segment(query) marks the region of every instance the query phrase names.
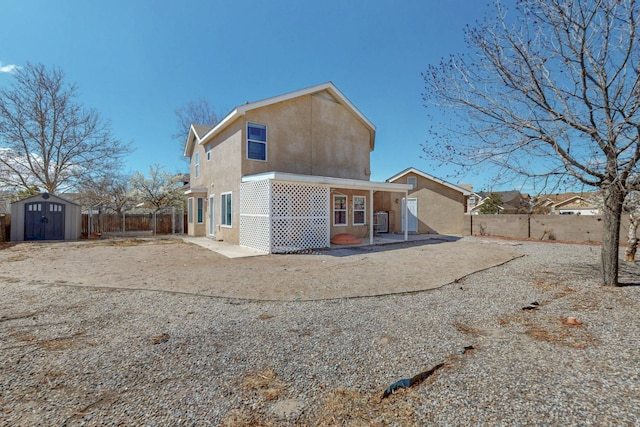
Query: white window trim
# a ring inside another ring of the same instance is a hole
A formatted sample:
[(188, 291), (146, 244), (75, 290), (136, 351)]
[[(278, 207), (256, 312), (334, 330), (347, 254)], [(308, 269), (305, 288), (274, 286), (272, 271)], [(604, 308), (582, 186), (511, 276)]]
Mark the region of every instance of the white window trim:
[(208, 163), (211, 159), (211, 152), (212, 148), (211, 145), (207, 145), (205, 149), (206, 151), (206, 159)]
[(194, 157), (194, 174), (195, 178), (198, 178), (199, 176), (199, 166), (200, 168), (199, 161), (199, 153), (195, 153)]
[[(233, 228), (233, 199), (232, 192), (226, 192), (220, 194), (220, 227), (225, 228)], [(226, 218), (226, 212), (222, 209), (226, 209), (226, 199), (223, 203), (223, 199), (227, 198), (223, 196), (227, 196), (231, 198), (231, 224), (225, 224)]]
[[(332, 211), (333, 215), (333, 226), (340, 227), (344, 227), (348, 226), (348, 196), (344, 195), (340, 195), (334, 194), (333, 199)], [(336, 224), (335, 219), (336, 219), (336, 215), (334, 214), (338, 211), (344, 211), (345, 213), (345, 222)], [(337, 197), (343, 198), (345, 199), (346, 205), (344, 209), (336, 209), (336, 198), (339, 198)]]
[(193, 224), (193, 218), (194, 220), (193, 211), (194, 197), (189, 197), (188, 200), (187, 208), (188, 218), (188, 222), (189, 224)]
[[(265, 124), (254, 122), (247, 122), (246, 131), (246, 142), (245, 146), (246, 150), (246, 159), (251, 161), (266, 162), (268, 161), (268, 139), (269, 141), (268, 132), (268, 126)], [(265, 126), (265, 142), (261, 141), (251, 140), (253, 142), (263, 144), (265, 145), (265, 160), (259, 159), (254, 159), (249, 157), (249, 141), (250, 143), (249, 134), (249, 129), (248, 131), (250, 125)]]
[[(359, 226), (366, 225), (367, 216), (366, 215), (366, 196), (360, 195), (354, 195), (353, 198), (352, 208), (353, 212), (352, 217), (354, 226)], [(362, 211), (363, 213), (363, 222), (361, 223), (356, 223), (355, 220), (355, 212), (357, 211)], [(364, 200), (363, 205), (363, 209), (357, 209), (356, 211), (356, 203), (355, 199), (357, 198), (361, 198)]]
[(196, 210), (195, 208), (196, 216), (195, 214), (197, 224), (203, 224), (204, 222), (205, 213), (204, 198), (200, 197), (198, 197), (196, 201)]

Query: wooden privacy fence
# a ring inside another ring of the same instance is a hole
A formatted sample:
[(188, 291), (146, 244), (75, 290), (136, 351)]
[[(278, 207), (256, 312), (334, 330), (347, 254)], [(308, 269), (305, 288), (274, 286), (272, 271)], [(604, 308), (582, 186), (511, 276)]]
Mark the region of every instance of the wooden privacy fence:
[(121, 214), (110, 212), (104, 212), (99, 208), (93, 208), (85, 210), (82, 216), (82, 236), (88, 236), (98, 234), (121, 234), (125, 235), (138, 234), (183, 234), (187, 226), (187, 218), (183, 208), (178, 207), (176, 208), (164, 208), (159, 211), (138, 212), (133, 213), (125, 212)]

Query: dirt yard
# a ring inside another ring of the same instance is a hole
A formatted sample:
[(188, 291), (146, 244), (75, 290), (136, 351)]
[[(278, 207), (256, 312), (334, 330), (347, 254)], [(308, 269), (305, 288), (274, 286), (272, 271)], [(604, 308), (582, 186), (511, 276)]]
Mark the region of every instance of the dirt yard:
[(428, 241), (404, 243), (382, 246), (336, 249), (296, 255), (268, 255), (249, 258), (232, 259), (193, 244), (188, 244), (177, 238), (164, 239), (120, 239), (47, 243), (19, 243), (0, 251), (0, 263), (9, 262), (0, 277), (6, 281), (25, 281), (37, 284), (47, 284), (154, 290), (252, 300), (309, 300), (396, 294), (435, 288), (452, 282), (474, 272), (504, 263), (520, 255), (512, 243), (504, 242)]

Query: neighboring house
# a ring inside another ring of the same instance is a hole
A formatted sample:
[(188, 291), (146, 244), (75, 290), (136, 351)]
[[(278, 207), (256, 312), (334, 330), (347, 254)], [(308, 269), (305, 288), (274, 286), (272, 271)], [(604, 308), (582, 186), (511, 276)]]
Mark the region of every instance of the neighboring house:
[[(464, 230), (464, 215), (466, 208), (467, 199), (472, 193), (466, 188), (445, 181), (412, 167), (410, 167), (389, 178), (386, 182), (397, 183), (405, 183), (411, 185), (407, 199), (407, 216), (402, 215), (389, 218), (389, 223), (397, 229), (404, 231), (407, 224), (408, 231), (423, 234), (429, 233), (462, 235)], [(382, 200), (379, 204), (384, 210), (392, 212), (398, 210), (395, 205), (402, 204), (401, 212), (404, 212), (405, 199), (396, 194), (382, 193), (377, 196)], [(408, 222), (404, 218), (408, 218)]]
[(523, 214), (529, 212), (531, 204), (531, 197), (527, 194), (521, 194), (519, 191), (513, 190), (511, 191), (498, 191), (474, 193), (478, 198), (473, 197), (475, 202), (474, 206), (469, 206), (468, 213), (473, 214), (479, 214), (481, 207), (491, 194), (500, 195), (502, 201), (501, 214)]
[(594, 201), (595, 193), (561, 193), (557, 194), (542, 195), (538, 197), (534, 210), (541, 213), (561, 215), (601, 215), (600, 207)]
[[(467, 212), (468, 214), (477, 215), (481, 214), (482, 207), (489, 199), (489, 197), (482, 198), (480, 195), (480, 202), (475, 203), (473, 207), (469, 208)], [(503, 214), (505, 209), (501, 206), (498, 206), (499, 214)]]
[(61, 197), (46, 193), (36, 195), (11, 203), (11, 241), (48, 240), (75, 240), (79, 238), (81, 233), (81, 207), (76, 203)]
[(345, 232), (373, 242), (374, 224), (374, 192), (406, 193), (411, 186), (370, 181), (370, 154), (375, 144), (375, 127), (331, 82), (260, 101), (238, 106), (213, 127), (191, 126), (183, 155), (190, 157), (190, 174), (188, 195), (188, 235), (210, 237), (268, 252), (286, 252), (303, 249), (329, 247), (331, 237)]

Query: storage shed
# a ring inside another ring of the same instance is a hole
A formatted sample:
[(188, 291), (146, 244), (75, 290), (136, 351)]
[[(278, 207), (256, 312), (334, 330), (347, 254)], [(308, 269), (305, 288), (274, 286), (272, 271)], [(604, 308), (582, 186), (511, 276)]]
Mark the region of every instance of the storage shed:
[(58, 240), (77, 240), (81, 234), (81, 206), (69, 200), (47, 193), (42, 193), (11, 204), (11, 241)]

